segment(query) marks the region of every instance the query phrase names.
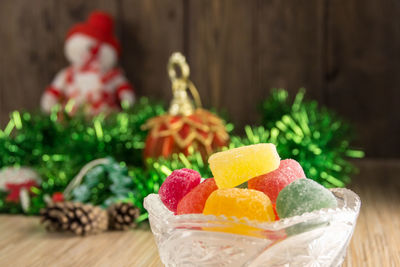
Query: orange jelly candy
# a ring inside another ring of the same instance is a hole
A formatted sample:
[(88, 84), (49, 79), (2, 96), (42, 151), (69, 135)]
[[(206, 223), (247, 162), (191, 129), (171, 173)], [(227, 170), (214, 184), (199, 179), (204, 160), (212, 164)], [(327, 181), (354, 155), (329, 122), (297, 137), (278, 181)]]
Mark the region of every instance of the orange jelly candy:
[(227, 188), (225, 189), (219, 189), (213, 192), (208, 198), (204, 207), (203, 214), (208, 215), (224, 215), (228, 217), (234, 216), (238, 218), (247, 218), (251, 220), (262, 222), (269, 222), (275, 220), (275, 216), (271, 202), (267, 195), (257, 190), (236, 188)]

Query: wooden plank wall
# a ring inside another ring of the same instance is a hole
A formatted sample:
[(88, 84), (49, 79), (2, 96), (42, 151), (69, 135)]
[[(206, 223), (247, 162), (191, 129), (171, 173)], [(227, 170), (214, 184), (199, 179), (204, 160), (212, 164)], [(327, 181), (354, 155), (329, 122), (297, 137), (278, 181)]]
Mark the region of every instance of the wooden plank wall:
[(182, 51), (187, 55), (192, 71), (192, 80), (196, 83), (206, 107), (212, 106), (226, 110), (239, 128), (245, 124), (256, 123), (258, 118), (256, 108), (260, 101), (268, 96), (270, 88), (284, 87), (294, 94), (302, 85), (308, 89), (308, 96), (332, 108), (355, 124), (359, 133), (356, 145), (365, 148), (369, 157), (400, 157), (400, 111), (400, 77), (397, 73), (400, 69), (400, 2), (396, 0), (251, 0), (247, 1), (235, 0), (90, 0), (34, 0), (1, 0), (0, 5), (0, 119), (0, 125), (5, 125), (9, 112), (15, 109), (33, 109), (38, 107), (41, 93), (57, 71), (67, 64), (63, 54), (63, 41), (68, 28), (74, 23), (84, 20), (89, 12), (94, 9), (106, 10), (116, 17), (116, 30), (123, 47), (122, 65), (128, 77), (135, 84), (138, 94), (170, 101), (170, 86), (165, 67), (169, 55), (174, 51)]

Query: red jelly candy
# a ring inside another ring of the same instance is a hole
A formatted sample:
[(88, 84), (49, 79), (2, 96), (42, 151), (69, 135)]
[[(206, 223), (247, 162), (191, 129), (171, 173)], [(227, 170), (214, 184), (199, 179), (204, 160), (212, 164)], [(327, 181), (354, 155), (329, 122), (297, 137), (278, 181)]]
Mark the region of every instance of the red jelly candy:
[(175, 170), (169, 175), (161, 186), (158, 192), (161, 200), (168, 209), (176, 213), (178, 202), (188, 193), (195, 187), (200, 183), (201, 178), (200, 174), (196, 171), (189, 169), (183, 168), (185, 169)]
[(209, 178), (203, 182), (198, 185), (181, 199), (181, 200), (178, 204), (177, 210), (177, 214), (187, 214), (202, 213), (207, 199), (212, 192), (218, 189), (216, 184), (214, 178)]
[(248, 188), (258, 190), (264, 192), (270, 199), (272, 203), (275, 203), (279, 193), (283, 188), (295, 180), (302, 178), (306, 178), (305, 174), (300, 164), (296, 161), (292, 159), (288, 159), (284, 160), (281, 160), (279, 168), (273, 171), (263, 175), (254, 178), (248, 181)]

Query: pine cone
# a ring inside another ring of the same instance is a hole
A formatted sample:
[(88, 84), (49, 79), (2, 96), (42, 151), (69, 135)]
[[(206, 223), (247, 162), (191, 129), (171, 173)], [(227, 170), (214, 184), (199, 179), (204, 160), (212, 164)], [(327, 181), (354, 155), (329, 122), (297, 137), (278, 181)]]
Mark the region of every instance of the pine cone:
[(139, 215), (139, 209), (133, 206), (133, 204), (129, 203), (115, 203), (108, 208), (109, 226), (110, 229), (117, 230), (125, 230), (135, 225), (135, 221)]
[(108, 225), (108, 219), (107, 212), (99, 207), (88, 204), (69, 202), (57, 202), (48, 205), (45, 209), (40, 212), (42, 216), (41, 221), (49, 231), (68, 231), (78, 235), (82, 235), (95, 234), (106, 230)]

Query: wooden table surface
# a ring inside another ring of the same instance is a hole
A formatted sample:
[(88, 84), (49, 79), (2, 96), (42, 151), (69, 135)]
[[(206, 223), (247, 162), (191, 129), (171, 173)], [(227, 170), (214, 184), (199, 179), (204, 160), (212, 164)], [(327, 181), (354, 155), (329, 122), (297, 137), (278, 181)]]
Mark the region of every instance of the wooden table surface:
[[(31, 217), (0, 215), (0, 266), (58, 266), (162, 266), (152, 235), (147, 224), (143, 224), (135, 230), (123, 232), (111, 232), (83, 238), (54, 233), (48, 234), (39, 224), (38, 217)], [(400, 266), (400, 178), (400, 161), (392, 160), (381, 161), (366, 160), (357, 163), (360, 167), (361, 171), (351, 187), (362, 198), (362, 208), (356, 229), (345, 261), (344, 266), (367, 267), (391, 267)]]

